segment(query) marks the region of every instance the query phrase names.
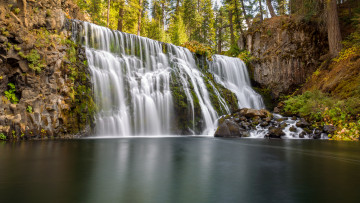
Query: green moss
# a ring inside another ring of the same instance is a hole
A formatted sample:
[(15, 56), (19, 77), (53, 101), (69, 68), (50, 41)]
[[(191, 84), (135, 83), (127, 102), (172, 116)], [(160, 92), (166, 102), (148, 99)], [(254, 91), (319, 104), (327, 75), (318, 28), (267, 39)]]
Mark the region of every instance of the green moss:
[(16, 45), (15, 45), (13, 46), (14, 50), (19, 51), (22, 49)]
[(93, 99), (93, 92), (91, 88), (91, 84), (86, 61), (80, 61), (78, 57), (80, 47), (75, 44), (74, 42), (69, 39), (63, 39), (59, 42), (68, 47), (64, 59), (68, 59), (70, 63), (68, 64), (63, 64), (63, 70), (68, 76), (71, 81), (70, 85), (71, 91), (68, 96), (71, 98), (71, 110), (65, 112), (65, 114), (69, 120), (66, 125), (70, 132), (70, 133), (75, 134), (82, 130), (88, 125), (92, 126), (94, 121), (93, 122), (94, 116), (97, 110), (97, 107)]
[(273, 99), (271, 94), (271, 90), (266, 88), (262, 88), (254, 87), (253, 88), (256, 92), (262, 96), (266, 109), (271, 110), (275, 108), (276, 104)]

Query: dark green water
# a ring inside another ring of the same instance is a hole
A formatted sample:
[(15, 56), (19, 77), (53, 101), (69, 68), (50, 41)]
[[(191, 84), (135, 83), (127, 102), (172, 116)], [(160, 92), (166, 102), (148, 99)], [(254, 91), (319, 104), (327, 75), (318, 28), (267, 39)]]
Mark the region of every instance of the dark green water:
[(30, 142), (14, 143), (0, 143), (0, 202), (123, 202), (127, 203), (146, 202), (167, 202), (171, 203), (182, 202), (219, 202), (223, 203), (232, 202), (360, 202), (360, 142), (338, 142), (311, 140), (220, 139), (195, 138), (136, 138)]

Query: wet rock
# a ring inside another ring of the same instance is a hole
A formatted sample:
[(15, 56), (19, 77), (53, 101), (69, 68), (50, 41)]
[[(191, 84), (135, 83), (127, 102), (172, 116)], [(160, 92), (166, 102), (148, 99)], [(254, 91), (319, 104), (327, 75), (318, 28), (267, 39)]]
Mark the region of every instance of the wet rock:
[(265, 122), (260, 123), (261, 128), (262, 127), (265, 127), (269, 125), (269, 123), (265, 121)]
[(273, 112), (277, 114), (280, 113), (280, 109), (277, 107), (275, 107), (273, 111)]
[(298, 119), (296, 118), (298, 117), (294, 116), (290, 119), (293, 120), (294, 120), (294, 121)]
[(323, 132), (328, 134), (332, 134), (336, 131), (336, 127), (332, 125), (324, 125), (323, 130)]
[(293, 126), (292, 126), (288, 129), (292, 132), (297, 132), (297, 128)]
[(313, 139), (321, 139), (322, 130), (319, 129), (315, 129), (312, 135)]
[(297, 127), (306, 128), (304, 127), (309, 127), (310, 126), (310, 122), (309, 124), (304, 118), (301, 118), (300, 121), (299, 120), (296, 124)]
[(280, 137), (285, 135), (285, 134), (282, 129), (283, 128), (271, 127), (268, 130), (268, 135), (267, 133), (266, 137), (273, 138), (282, 138)]
[(280, 124), (280, 128), (283, 129), (287, 127), (288, 125), (288, 124), (284, 122)]
[(307, 133), (303, 131), (303, 133), (302, 131), (299, 135), (299, 138), (306, 138), (304, 137), (308, 134)]
[(215, 137), (241, 137), (242, 135), (240, 127), (234, 122), (228, 119), (227, 119), (221, 124), (220, 125), (215, 133)]
[(311, 134), (312, 132), (313, 131), (308, 128), (303, 128), (303, 129), (307, 134)]

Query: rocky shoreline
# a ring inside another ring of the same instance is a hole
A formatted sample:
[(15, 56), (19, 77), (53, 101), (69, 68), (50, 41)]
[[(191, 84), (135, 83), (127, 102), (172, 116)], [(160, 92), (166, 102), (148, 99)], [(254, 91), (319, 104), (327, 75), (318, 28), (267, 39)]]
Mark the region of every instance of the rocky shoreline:
[(297, 138), (320, 139), (327, 139), (329, 134), (333, 133), (335, 131), (335, 127), (326, 125), (321, 128), (312, 126), (309, 122), (302, 118), (296, 116), (288, 117), (283, 117), (278, 114), (273, 114), (264, 109), (259, 110), (244, 108), (232, 112), (232, 114), (221, 117), (218, 122), (218, 127), (215, 133), (214, 137), (231, 138), (247, 137), (264, 138)]

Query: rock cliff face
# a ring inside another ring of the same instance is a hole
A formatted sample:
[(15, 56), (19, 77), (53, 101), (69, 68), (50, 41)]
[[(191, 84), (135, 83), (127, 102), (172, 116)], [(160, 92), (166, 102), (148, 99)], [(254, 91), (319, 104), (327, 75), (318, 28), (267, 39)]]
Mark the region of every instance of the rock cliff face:
[(286, 94), (291, 92), (296, 89), (299, 85), (304, 83), (306, 80), (316, 69), (320, 65), (322, 56), (327, 52), (327, 37), (326, 33), (322, 32), (315, 23), (307, 22), (299, 22), (286, 16), (282, 16), (264, 20), (263, 23), (254, 24), (245, 35), (238, 43), (240, 49), (247, 49), (255, 58), (251, 64), (252, 73), (254, 81), (258, 83), (262, 88), (266, 88), (272, 91), (272, 95), (276, 100), (282, 93)]
[(84, 50), (73, 43), (70, 39), (71, 23), (66, 19), (70, 17), (84, 19), (84, 17), (70, 1), (64, 0), (56, 0), (50, 1), (42, 0), (32, 1), (10, 0), (2, 0), (0, 6), (0, 133), (11, 139), (45, 138), (70, 136), (91, 130), (87, 126), (92, 123), (92, 114), (94, 107), (90, 82)]

